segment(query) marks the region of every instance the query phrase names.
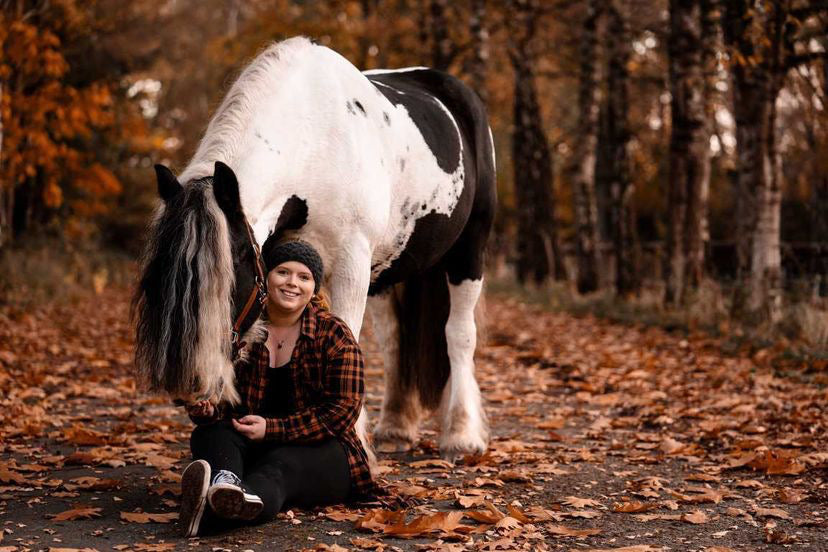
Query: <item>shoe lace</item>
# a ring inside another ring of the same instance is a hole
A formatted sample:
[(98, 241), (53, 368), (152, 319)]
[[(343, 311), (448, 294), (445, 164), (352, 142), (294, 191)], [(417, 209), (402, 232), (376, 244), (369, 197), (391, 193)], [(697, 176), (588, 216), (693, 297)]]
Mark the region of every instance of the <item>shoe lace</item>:
[(213, 476), (211, 484), (213, 485), (221, 483), (225, 483), (234, 485), (241, 486), (241, 481), (239, 477), (232, 472), (228, 470), (220, 470)]

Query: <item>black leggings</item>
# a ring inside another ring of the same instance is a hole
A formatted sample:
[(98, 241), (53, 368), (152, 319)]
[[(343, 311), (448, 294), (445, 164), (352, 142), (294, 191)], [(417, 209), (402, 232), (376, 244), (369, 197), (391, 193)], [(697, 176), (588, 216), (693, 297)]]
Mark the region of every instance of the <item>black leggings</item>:
[(194, 459), (203, 459), (210, 463), (212, 474), (222, 469), (230, 471), (239, 476), (247, 487), (262, 499), (264, 506), (263, 512), (255, 522), (259, 523), (272, 519), (287, 503), (305, 507), (344, 502), (350, 491), (350, 470), (346, 454), (341, 444), (333, 438), (323, 442), (310, 445), (275, 444), (265, 441), (252, 441), (233, 429), (230, 421), (220, 421), (212, 424), (197, 426), (192, 432), (190, 445)]

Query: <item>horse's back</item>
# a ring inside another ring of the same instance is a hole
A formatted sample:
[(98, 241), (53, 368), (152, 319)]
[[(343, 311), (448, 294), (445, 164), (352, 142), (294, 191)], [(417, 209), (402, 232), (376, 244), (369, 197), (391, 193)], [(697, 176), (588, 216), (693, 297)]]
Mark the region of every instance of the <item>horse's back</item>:
[[(459, 80), (443, 72), (425, 68), (413, 68), (408, 70), (386, 71), (369, 71), (364, 73), (392, 105), (404, 108), (416, 126), (441, 169), (450, 176), (451, 184), (433, 192), (424, 200), (401, 203), (403, 219), (412, 219), (413, 230), (405, 242), (392, 244), (392, 261), (375, 261), (372, 293), (376, 293), (390, 285), (422, 273), (440, 262), (449, 265), (457, 261), (447, 257), (460, 240), (482, 251), (491, 226), (496, 202), (493, 151), (485, 107), (477, 94)], [(416, 196), (417, 188), (432, 186), (430, 179), (420, 177), (406, 183), (412, 196)], [(469, 275), (478, 277), (483, 264), (469, 268)]]

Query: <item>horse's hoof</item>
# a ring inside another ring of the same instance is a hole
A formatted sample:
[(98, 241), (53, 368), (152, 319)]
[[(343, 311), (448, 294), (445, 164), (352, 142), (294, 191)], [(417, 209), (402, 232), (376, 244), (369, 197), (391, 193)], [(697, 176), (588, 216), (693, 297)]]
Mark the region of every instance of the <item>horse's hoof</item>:
[(439, 445), (440, 454), (441, 458), (453, 463), (462, 458), (468, 455), (483, 454), (487, 449), (487, 442), (482, 436), (454, 434), (441, 439)]
[(416, 430), (408, 429), (404, 429), (397, 427), (390, 427), (381, 423), (373, 432), (373, 440), (377, 451), (382, 452), (406, 452), (411, 450), (417, 442), (417, 434)]

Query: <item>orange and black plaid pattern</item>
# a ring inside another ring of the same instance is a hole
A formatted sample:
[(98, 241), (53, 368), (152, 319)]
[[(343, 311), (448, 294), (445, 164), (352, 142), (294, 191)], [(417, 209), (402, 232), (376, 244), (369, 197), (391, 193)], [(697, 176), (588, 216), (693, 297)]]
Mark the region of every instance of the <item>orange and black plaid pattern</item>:
[[(294, 413), (285, 417), (266, 418), (265, 441), (302, 444), (307, 444), (335, 438), (342, 444), (348, 458), (353, 495), (372, 496), (382, 492), (372, 480), (365, 451), (356, 434), (354, 426), (360, 412), (364, 396), (364, 362), (361, 350), (346, 324), (329, 312), (309, 304), (302, 316), (300, 334), (293, 352), (289, 367), (294, 383)], [(251, 350), (247, 361), (235, 365), (236, 384), (242, 400), (236, 407), (220, 405), (212, 419), (192, 418), (197, 424), (260, 412), (266, 387), (269, 353), (264, 343), (251, 344)]]

